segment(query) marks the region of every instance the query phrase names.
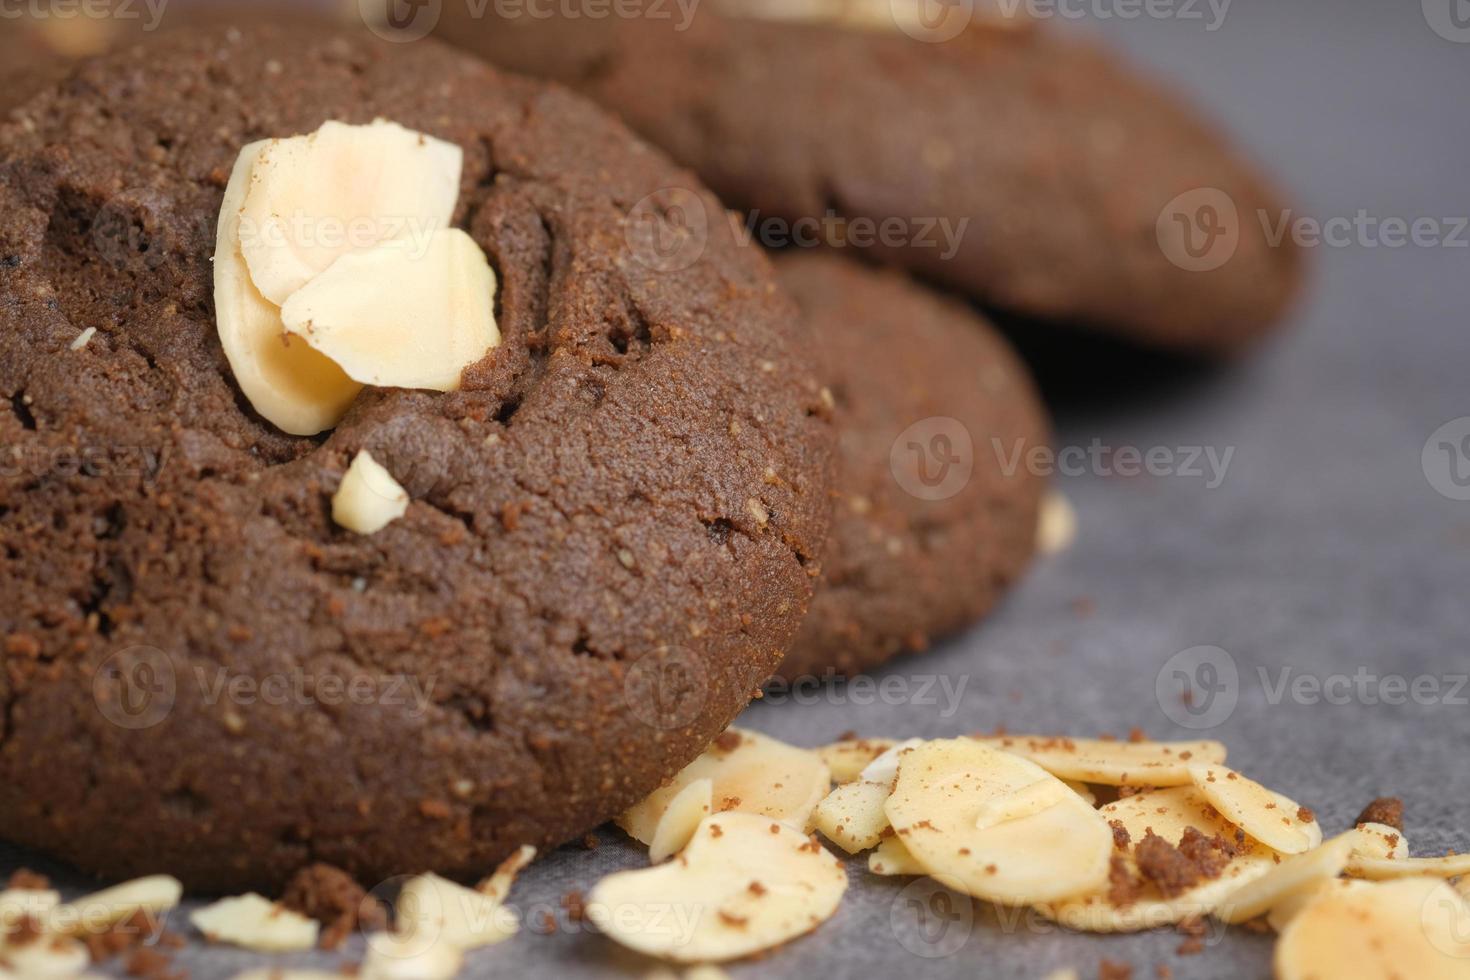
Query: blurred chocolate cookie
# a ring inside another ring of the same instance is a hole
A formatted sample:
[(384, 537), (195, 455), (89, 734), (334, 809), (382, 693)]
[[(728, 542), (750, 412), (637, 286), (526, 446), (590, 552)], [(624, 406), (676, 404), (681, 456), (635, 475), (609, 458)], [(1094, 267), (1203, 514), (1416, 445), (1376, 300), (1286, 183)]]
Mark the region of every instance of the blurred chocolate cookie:
[(781, 282), (803, 310), (825, 361), (839, 437), (833, 527), (824, 563), (824, 575), (807, 620), (780, 673), (788, 679), (834, 671), (849, 675), (875, 667), (898, 654), (919, 650), (985, 615), (1026, 567), (1034, 549), (1043, 478), (1026, 469), (1027, 452), (1047, 443), (1045, 413), (1024, 367), (999, 333), (962, 303), (934, 293), (897, 272), (876, 270), (829, 252), (791, 253), (777, 258)]
[(932, 29), (896, 13), (904, 4), (887, 0), (804, 0), (788, 3), (729, 0), (681, 12), (608, 19), (474, 15), (462, 4), (444, 4), (441, 35), (509, 69), (567, 83), (621, 114), (633, 127), (696, 171), (731, 206), (745, 210), (760, 241), (777, 246), (804, 232), (828, 243), (862, 248), (875, 260), (909, 269), (1009, 313), (1094, 327), (1138, 343), (1192, 352), (1229, 352), (1262, 335), (1280, 318), (1298, 283), (1298, 256), (1290, 240), (1272, 245), (1257, 215), (1280, 215), (1281, 204), (1253, 167), (1163, 84), (1146, 80), (1094, 44), (1022, 22), (972, 17), (970, 22)]

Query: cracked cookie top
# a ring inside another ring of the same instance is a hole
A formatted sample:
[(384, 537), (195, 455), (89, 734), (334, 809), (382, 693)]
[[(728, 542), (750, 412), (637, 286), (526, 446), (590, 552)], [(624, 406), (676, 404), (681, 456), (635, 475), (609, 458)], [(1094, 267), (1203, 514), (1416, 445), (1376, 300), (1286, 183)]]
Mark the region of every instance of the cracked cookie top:
[[(0, 834), (109, 876), (168, 870), (203, 888), (271, 887), (308, 861), (326, 861), (367, 879), (416, 870), (480, 873), (521, 843), (550, 844), (575, 836), (643, 797), (718, 734), (778, 664), (805, 610), (827, 526), (831, 428), (796, 315), (758, 249), (740, 241), (715, 198), (601, 111), (564, 90), (502, 74), (431, 42), (402, 46), (330, 30), (257, 25), (179, 31), (89, 62), (15, 111), (0, 132), (0, 633)], [(246, 143), (379, 118), (458, 144), (466, 157), (455, 221), (485, 251), (500, 283), (495, 313), (504, 341), (450, 393), (366, 388), (334, 430), (313, 438), (289, 437), (255, 414), (235, 383), (216, 334), (211, 285), (215, 226), (231, 166)], [(412, 498), (406, 516), (371, 537), (351, 534), (332, 523), (331, 497), (356, 454), (367, 450)]]

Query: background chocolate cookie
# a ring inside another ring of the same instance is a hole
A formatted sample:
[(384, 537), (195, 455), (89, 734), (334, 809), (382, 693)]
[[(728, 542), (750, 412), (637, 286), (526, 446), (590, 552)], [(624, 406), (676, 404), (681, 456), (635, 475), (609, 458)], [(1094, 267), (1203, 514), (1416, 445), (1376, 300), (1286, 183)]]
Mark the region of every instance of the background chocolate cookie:
[(989, 610), (1025, 567), (1035, 547), (1038, 507), (1045, 481), (1024, 466), (1025, 452), (1047, 443), (1045, 414), (1023, 366), (1000, 335), (964, 305), (931, 292), (899, 273), (874, 270), (830, 253), (789, 253), (778, 258), (780, 280), (802, 309), (824, 355), (839, 436), (834, 521), (821, 584), (799, 637), (782, 667), (782, 677), (860, 672), (966, 626)]
[[(1177, 349), (1213, 352), (1238, 348), (1272, 326), (1295, 291), (1299, 263), (1290, 240), (1272, 248), (1256, 215), (1280, 215), (1281, 207), (1257, 175), (1220, 137), (1160, 86), (1141, 79), (1098, 48), (1039, 28), (974, 25), (943, 41), (920, 40), (890, 21), (859, 28), (801, 22), (803, 6), (741, 1), (697, 8), (692, 17), (582, 18), (478, 16), (461, 4), (444, 4), (442, 35), (508, 68), (569, 83), (619, 113), (636, 129), (696, 170), (723, 199), (767, 224), (832, 216), (831, 230), (818, 232), (973, 295), (1002, 311), (1096, 326), (1132, 340)], [(783, 22), (728, 18), (718, 10), (777, 10)], [(890, 9), (889, 4), (848, 2), (853, 7)]]
[[(770, 264), (716, 223), (698, 251), (672, 262), (633, 233), (678, 206), (719, 207), (690, 179), (582, 98), (499, 73), (436, 44), (395, 45), (296, 26), (177, 32), (80, 65), (70, 79), (20, 107), (0, 132), (0, 588), (0, 835), (110, 876), (173, 871), (195, 888), (270, 888), (309, 861), (329, 862), (368, 880), (428, 868), (477, 875), (520, 843), (551, 844), (582, 832), (637, 801), (706, 746), (777, 666), (804, 613), (829, 517), (830, 428), (793, 307), (777, 290)], [(503, 342), (451, 394), (367, 388), (333, 432), (291, 438), (256, 415), (235, 384), (215, 329), (211, 265), (223, 187), (245, 143), (313, 131), (328, 120), (365, 124), (380, 116), (459, 145), (466, 156), (455, 224), (471, 233), (500, 277), (495, 309)], [(406, 516), (370, 537), (334, 525), (330, 501), (350, 461), (367, 449), (412, 497)]]

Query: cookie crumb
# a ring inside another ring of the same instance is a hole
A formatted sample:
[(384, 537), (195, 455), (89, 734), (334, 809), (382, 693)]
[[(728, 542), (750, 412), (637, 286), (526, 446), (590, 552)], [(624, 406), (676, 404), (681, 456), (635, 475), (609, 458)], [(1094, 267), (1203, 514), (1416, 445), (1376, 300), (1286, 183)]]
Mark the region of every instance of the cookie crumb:
[(382, 930), (388, 925), (386, 911), (378, 901), (370, 896), (352, 876), (333, 866), (322, 862), (301, 868), (288, 883), (281, 901), (283, 907), (321, 922), (324, 928), (320, 941), (322, 949), (337, 950), (355, 928), (361, 927), (371, 930)]
[(1376, 823), (1392, 827), (1400, 832), (1404, 831), (1404, 805), (1402, 799), (1395, 797), (1380, 797), (1373, 800), (1359, 815), (1354, 823), (1355, 826), (1367, 823)]

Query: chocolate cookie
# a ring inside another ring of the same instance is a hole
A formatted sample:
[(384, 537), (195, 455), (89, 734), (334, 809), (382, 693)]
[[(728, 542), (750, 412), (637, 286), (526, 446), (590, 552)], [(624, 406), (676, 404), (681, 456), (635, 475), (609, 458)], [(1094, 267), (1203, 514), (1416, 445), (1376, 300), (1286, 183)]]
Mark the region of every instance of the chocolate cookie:
[(1047, 442), (1045, 414), (1025, 369), (1004, 339), (967, 307), (912, 282), (900, 273), (873, 270), (830, 253), (787, 253), (776, 262), (783, 286), (796, 298), (823, 351), (839, 436), (833, 527), (819, 587), (808, 618), (780, 673), (787, 679), (827, 673), (855, 674), (965, 627), (987, 612), (1026, 566), (1035, 546), (1039, 500), (1045, 481), (1025, 466), (1027, 452)]
[[(702, 751), (777, 667), (805, 612), (830, 514), (831, 427), (798, 316), (765, 259), (718, 222), (694, 252), (671, 257), (644, 241), (671, 209), (719, 206), (706, 191), (590, 103), (562, 90), (506, 75), (434, 43), (399, 45), (297, 26), (176, 32), (82, 64), (68, 81), (31, 99), (0, 131), (0, 715), (0, 835), (111, 877), (167, 871), (202, 889), (274, 888), (307, 863), (328, 862), (370, 883), (404, 871), (479, 875), (520, 844), (551, 845), (582, 833), (636, 802)], [(217, 333), (211, 266), (224, 187), (246, 143), (382, 118), (461, 146), (465, 161), (454, 225), (470, 233), (497, 273), (500, 344), (449, 393), (366, 387), (330, 433), (291, 437), (258, 416), (236, 382)], [(411, 498), (401, 519), (368, 536), (335, 525), (332, 496), (361, 450), (388, 470)]]
[[(620, 113), (633, 127), (696, 171), (729, 205), (746, 209), (760, 239), (772, 245), (799, 235), (865, 249), (873, 259), (907, 268), (1013, 314), (1090, 325), (1135, 341), (1180, 350), (1216, 352), (1238, 348), (1267, 330), (1281, 315), (1298, 282), (1298, 258), (1289, 240), (1273, 248), (1257, 215), (1278, 216), (1282, 209), (1261, 179), (1222, 138), (1160, 85), (1144, 80), (1094, 45), (1033, 26), (975, 23), (946, 41), (919, 40), (890, 23), (875, 30), (800, 21), (807, 2), (775, 5), (782, 22), (723, 16), (719, 10), (773, 8), (751, 0), (701, 6), (686, 23), (679, 14), (622, 18), (496, 17), (494, 4), (482, 18), (459, 3), (444, 4), (441, 34), (505, 67), (563, 81)], [(890, 8), (884, 0), (846, 0), (854, 7)]]

